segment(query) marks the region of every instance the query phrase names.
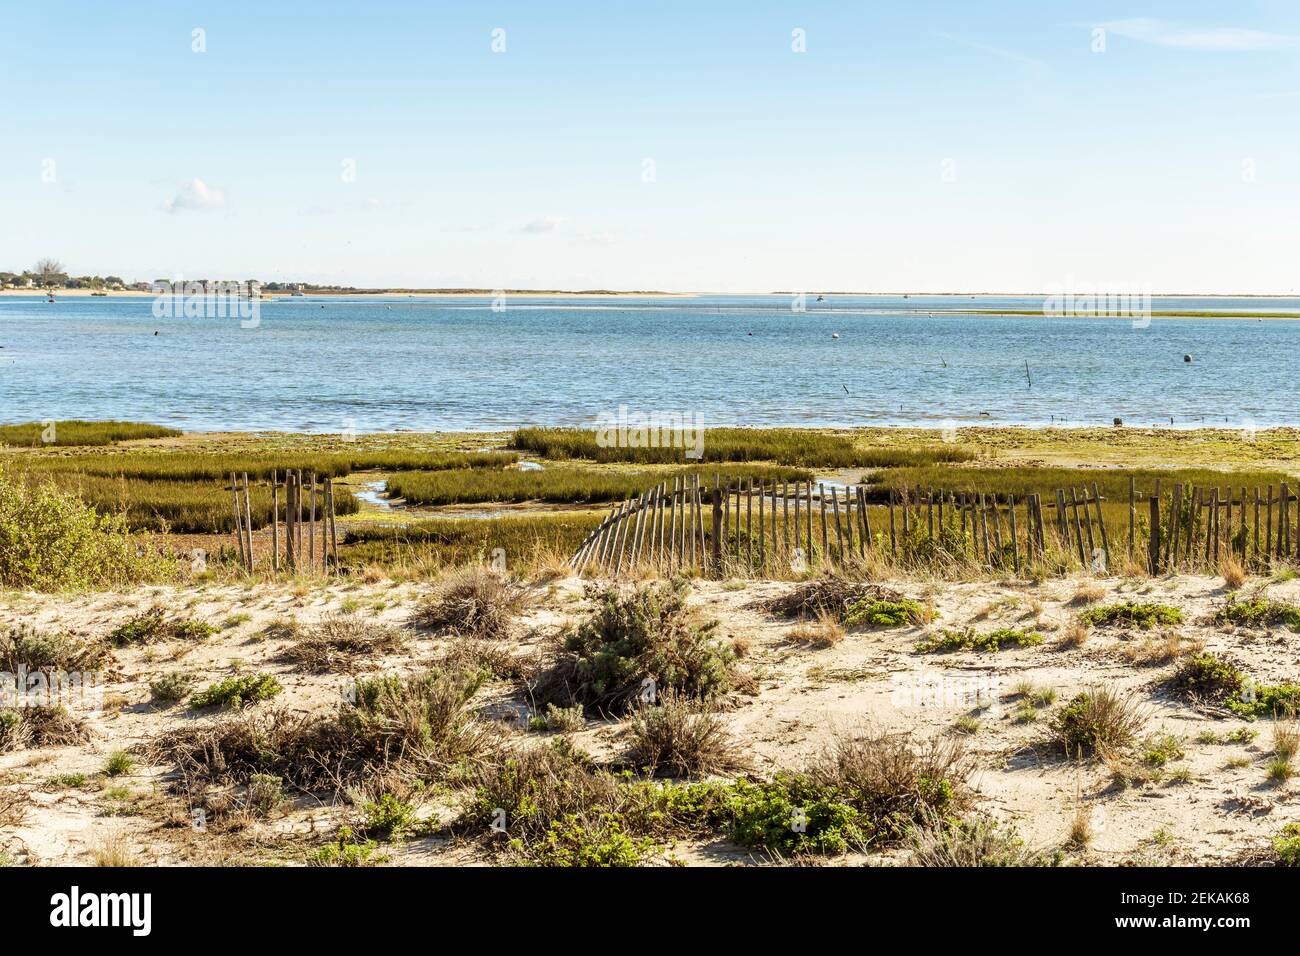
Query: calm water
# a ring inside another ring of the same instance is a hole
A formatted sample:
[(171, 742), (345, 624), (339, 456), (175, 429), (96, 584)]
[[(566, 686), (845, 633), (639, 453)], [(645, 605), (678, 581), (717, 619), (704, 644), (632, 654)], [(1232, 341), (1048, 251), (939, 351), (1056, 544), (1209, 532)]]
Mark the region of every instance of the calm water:
[[(262, 304), (260, 328), (243, 330), (236, 319), (156, 319), (150, 298), (0, 298), (0, 422), (71, 418), (143, 420), (192, 429), (343, 431), (487, 429), (527, 424), (585, 424), (626, 404), (634, 410), (701, 414), (705, 425), (1020, 424), (1109, 424), (1114, 416), (1134, 425), (1300, 425), (1292, 361), (1300, 352), (1300, 321), (1155, 319), (1143, 330), (1126, 320), (942, 314), (961, 308), (1040, 309), (1042, 300), (982, 297), (836, 297), (794, 314), (788, 296), (575, 300), (511, 297), (504, 312), (493, 312), (486, 298), (279, 298)], [(1155, 310), (1177, 308), (1300, 312), (1300, 299), (1176, 299), (1155, 299)]]

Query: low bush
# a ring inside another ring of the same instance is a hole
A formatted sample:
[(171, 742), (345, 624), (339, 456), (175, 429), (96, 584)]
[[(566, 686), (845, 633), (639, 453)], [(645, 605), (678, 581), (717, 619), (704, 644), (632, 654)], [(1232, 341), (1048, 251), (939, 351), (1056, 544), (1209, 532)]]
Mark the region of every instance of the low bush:
[(534, 680), (531, 691), (535, 701), (566, 706), (580, 704), (589, 711), (627, 712), (637, 697), (672, 692), (700, 699), (712, 698), (734, 686), (733, 650), (710, 636), (717, 622), (701, 622), (686, 608), (687, 584), (681, 581), (621, 589), (610, 587), (588, 591), (597, 608), (586, 620), (566, 635), (553, 663)]
[(631, 743), (627, 756), (628, 761), (652, 775), (659, 774), (676, 777), (688, 777), (717, 774), (738, 768), (742, 763), (735, 743), (720, 717), (697, 703), (670, 691), (662, 696), (657, 704), (644, 704), (635, 711), (628, 731)]
[(39, 671), (85, 672), (98, 670), (109, 662), (112, 654), (103, 642), (86, 640), (64, 633), (38, 630), (25, 624), (5, 628), (0, 634), (0, 671), (16, 675), (23, 666), (28, 672)]
[(109, 634), (109, 641), (114, 645), (120, 647), (150, 643), (167, 639), (202, 640), (219, 632), (219, 628), (205, 622), (179, 617), (170, 617), (161, 607), (155, 607), (129, 618)]
[(1089, 626), (1127, 626), (1142, 629), (1149, 629), (1158, 625), (1172, 625), (1181, 624), (1184, 620), (1184, 613), (1179, 609), (1168, 605), (1152, 602), (1126, 603), (1093, 607), (1082, 612), (1079, 616), (1079, 622)]
[(930, 610), (915, 600), (907, 599), (898, 600), (871, 600), (861, 601), (849, 608), (844, 618), (844, 626), (850, 628), (860, 626), (888, 628), (912, 625), (919, 626), (929, 623), (933, 616)]
[(235, 675), (213, 684), (205, 690), (190, 697), (189, 706), (194, 709), (213, 707), (220, 707), (224, 709), (239, 709), (262, 700), (267, 700), (279, 694), (282, 690), (280, 683), (273, 675), (265, 674)]
[(415, 611), (414, 622), (422, 628), (445, 629), (457, 634), (495, 640), (507, 638), (515, 618), (526, 609), (532, 598), (525, 587), (519, 583), (478, 566), (473, 566), (457, 572), (436, 587), (434, 594), (422, 601)]
[(1258, 628), (1274, 626), (1284, 626), (1294, 631), (1300, 631), (1300, 606), (1286, 602), (1261, 598), (1231, 601), (1217, 611), (1214, 618), (1216, 623)]
[(897, 601), (903, 597), (898, 592), (882, 585), (850, 581), (835, 574), (830, 574), (798, 585), (788, 592), (763, 603), (762, 607), (770, 613), (789, 618), (816, 618), (826, 614), (842, 621), (852, 607), (870, 601)]
[(997, 652), (1004, 644), (1020, 647), (1029, 647), (1041, 644), (1045, 638), (1040, 632), (1004, 628), (982, 633), (971, 627), (959, 630), (944, 629), (935, 634), (928, 635), (917, 643), (917, 650), (922, 653), (941, 652), (952, 652), (962, 650), (988, 651)]
[(325, 618), (313, 626), (293, 628), (296, 638), (280, 655), (280, 659), (302, 665), (309, 670), (317, 673), (342, 670), (362, 659), (369, 660), (401, 650), (407, 642), (407, 634), (400, 628), (351, 615), (333, 615)]

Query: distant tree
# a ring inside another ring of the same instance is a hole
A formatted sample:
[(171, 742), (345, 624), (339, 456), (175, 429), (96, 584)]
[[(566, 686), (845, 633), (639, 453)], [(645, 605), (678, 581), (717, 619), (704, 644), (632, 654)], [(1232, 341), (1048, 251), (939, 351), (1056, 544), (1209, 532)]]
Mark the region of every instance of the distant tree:
[(42, 287), (48, 291), (53, 289), (59, 282), (65, 278), (64, 268), (61, 262), (55, 259), (46, 258), (40, 260), (36, 263), (35, 270)]

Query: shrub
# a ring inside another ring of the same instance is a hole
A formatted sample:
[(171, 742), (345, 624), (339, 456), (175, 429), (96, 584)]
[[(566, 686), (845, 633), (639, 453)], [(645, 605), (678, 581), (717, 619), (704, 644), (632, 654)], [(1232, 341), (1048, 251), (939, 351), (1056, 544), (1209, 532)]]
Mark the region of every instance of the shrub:
[(582, 704), (586, 709), (625, 712), (650, 680), (658, 693), (676, 692), (703, 700), (733, 687), (733, 650), (710, 638), (716, 622), (699, 623), (686, 607), (687, 584), (678, 581), (623, 590), (611, 587), (591, 592), (597, 606), (589, 618), (567, 634), (552, 666), (542, 673), (531, 689), (536, 700), (566, 705)]
[(1163, 767), (1171, 761), (1182, 759), (1185, 755), (1180, 743), (1173, 735), (1165, 733), (1148, 737), (1143, 743), (1143, 761), (1148, 765), (1154, 767)]
[(219, 629), (204, 622), (181, 618), (170, 618), (161, 607), (155, 607), (129, 618), (109, 634), (109, 642), (119, 647), (150, 643), (157, 641), (171, 639), (200, 640), (218, 633)]
[(530, 719), (529, 725), (531, 730), (544, 730), (565, 733), (575, 732), (581, 730), (585, 723), (581, 705), (565, 708), (558, 707), (552, 703), (546, 705), (545, 713), (536, 715)]
[(415, 807), (400, 800), (391, 793), (383, 793), (378, 801), (364, 803), (362, 810), (365, 818), (364, 829), (364, 836), (388, 840), (399, 840), (405, 837), (415, 828), (416, 822)]
[(1078, 694), (1053, 717), (1050, 726), (1055, 738), (1070, 756), (1120, 750), (1131, 746), (1146, 717), (1133, 700), (1107, 687), (1098, 687)]
[(941, 651), (950, 652), (961, 650), (998, 651), (1002, 645), (1009, 644), (1020, 647), (1028, 647), (1041, 644), (1045, 638), (1040, 632), (1004, 628), (982, 633), (976, 632), (973, 627), (960, 630), (944, 629), (935, 634), (928, 635), (916, 644), (918, 652), (925, 653)]
[[(658, 847), (651, 837), (634, 837), (625, 832), (622, 821), (614, 814), (604, 813), (593, 815), (570, 814), (561, 820), (553, 822), (540, 843), (529, 851), (526, 858), (534, 865), (550, 867), (635, 867)], [(517, 853), (525, 848), (521, 843), (514, 847)]]
[(29, 671), (94, 671), (106, 664), (111, 656), (107, 646), (97, 641), (85, 641), (69, 634), (41, 631), (24, 624), (7, 627), (0, 634), (0, 671), (16, 675), (23, 666)]
[(738, 767), (740, 760), (736, 747), (724, 723), (717, 714), (701, 709), (697, 703), (669, 691), (661, 697), (658, 705), (643, 705), (636, 710), (629, 730), (631, 744), (627, 757), (635, 765), (645, 769), (652, 775), (659, 773), (675, 777), (717, 774)]
[(246, 804), (255, 815), (262, 817), (268, 816), (284, 801), (283, 780), (277, 775), (261, 773), (255, 773), (250, 776), (247, 787)]
[(463, 763), (479, 760), (488, 750), (489, 739), (486, 727), (475, 720), (467, 704), (482, 686), (484, 674), (436, 670), (429, 670), (404, 679), (394, 676), (373, 677), (356, 681), (355, 702), (340, 708), (339, 723), (352, 739), (353, 755), (373, 766), (383, 766), (394, 761), (406, 763), (426, 776), (443, 776)]
[(313, 627), (293, 629), (297, 639), (282, 652), (279, 659), (301, 664), (311, 671), (320, 672), (342, 669), (360, 658), (370, 659), (400, 650), (406, 643), (406, 633), (399, 628), (349, 615), (336, 615), (325, 618)]
[(190, 699), (189, 706), (195, 709), (218, 706), (227, 709), (239, 709), (255, 702), (272, 698), (282, 691), (281, 685), (273, 675), (263, 674), (233, 676), (211, 685), (204, 691), (196, 694)]
[(171, 577), (175, 564), (153, 549), (149, 541), (131, 536), (122, 518), (102, 516), (72, 495), (56, 490), (52, 485), (13, 480), (0, 469), (0, 587), (41, 591), (71, 590), (117, 586)]
[(31, 747), (60, 746), (82, 743), (90, 737), (82, 722), (62, 707), (23, 706), (25, 707), (0, 709), (0, 753)]
[(174, 672), (162, 676), (150, 683), (151, 701), (162, 704), (171, 704), (179, 702), (189, 695), (193, 682), (192, 677), (184, 673)]
[(1300, 866), (1300, 823), (1291, 823), (1284, 826), (1273, 839), (1272, 846), (1278, 865), (1292, 867)]
[(322, 867), (363, 867), (377, 865), (387, 860), (384, 856), (375, 854), (379, 844), (371, 840), (358, 841), (350, 827), (341, 827), (335, 841), (324, 845), (308, 858), (308, 865)]
[(1283, 625), (1294, 631), (1300, 631), (1300, 606), (1286, 602), (1259, 598), (1241, 601), (1231, 601), (1218, 610), (1215, 616), (1216, 623), (1260, 628), (1265, 627)]
[(1158, 625), (1175, 625), (1183, 622), (1184, 614), (1180, 609), (1167, 605), (1152, 602), (1140, 603), (1128, 603), (1099, 606), (1083, 611), (1079, 616), (1079, 622), (1089, 626), (1130, 626), (1146, 630)]
[(926, 812), (921, 823), (909, 829), (905, 843), (911, 854), (911, 863), (916, 866), (954, 868), (1054, 866), (1060, 858), (1026, 847), (1013, 825), (999, 823), (984, 814), (961, 818)]
[(889, 628), (910, 625), (920, 626), (929, 622), (932, 616), (931, 612), (917, 601), (909, 599), (899, 600), (879, 600), (861, 601), (849, 608), (844, 619), (845, 627), (853, 627), (861, 625)]
[(783, 853), (816, 852), (843, 853), (853, 848), (866, 846), (872, 838), (873, 830), (869, 819), (849, 803), (833, 787), (817, 784), (804, 774), (780, 774), (770, 783), (753, 783), (740, 779), (730, 788), (725, 811), (730, 823), (729, 831), (732, 839), (744, 846), (759, 847)]
[(530, 595), (523, 585), (476, 566), (460, 571), (438, 586), (434, 594), (423, 601), (416, 610), (414, 620), (418, 626), (433, 629), (446, 629), (457, 634), (497, 640), (507, 637), (515, 617), (525, 609), (530, 601)]
[(1245, 677), (1234, 664), (1217, 656), (1211, 652), (1203, 652), (1183, 660), (1167, 684), (1169, 689), (1183, 697), (1211, 702), (1219, 702), (1234, 697), (1241, 691)]
[(762, 608), (774, 614), (789, 618), (818, 618), (826, 614), (837, 620), (843, 620), (850, 608), (863, 602), (880, 600), (897, 601), (902, 597), (897, 591), (881, 585), (849, 581), (837, 575), (829, 574), (815, 580), (803, 583), (788, 592), (763, 603)]

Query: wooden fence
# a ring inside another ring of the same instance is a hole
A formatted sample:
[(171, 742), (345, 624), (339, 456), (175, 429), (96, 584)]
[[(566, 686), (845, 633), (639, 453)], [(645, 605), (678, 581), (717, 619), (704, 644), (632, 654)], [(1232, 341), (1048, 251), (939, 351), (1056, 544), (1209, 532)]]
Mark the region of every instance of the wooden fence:
[[(687, 568), (715, 574), (778, 572), (811, 566), (840, 567), (877, 555), (903, 567), (957, 560), (1015, 573), (1035, 566), (1056, 574), (1076, 569), (1105, 574), (1121, 569), (1125, 541), (1112, 542), (1098, 485), (1020, 496), (933, 490), (889, 490), (887, 501), (872, 501), (865, 486), (829, 486), (824, 483), (731, 479), (718, 475), (710, 485), (696, 476), (677, 477), (613, 506), (569, 560), (575, 571), (617, 575), (645, 565), (666, 573)], [(1250, 567), (1292, 557), (1300, 563), (1300, 497), (1283, 486), (1275, 497), (1273, 488), (1237, 492), (1178, 485), (1164, 492), (1158, 480), (1150, 493), (1140, 493), (1130, 478), (1127, 530), (1127, 569), (1156, 573), (1175, 570), (1214, 571), (1224, 555), (1233, 554)], [(1291, 502), (1297, 502), (1295, 533), (1291, 530)], [(1112, 503), (1111, 518), (1119, 517), (1122, 502)], [(1255, 521), (1248, 529), (1248, 504)]]
[[(269, 482), (271, 493), (271, 563), (273, 571), (324, 570), (339, 568), (333, 482), (331, 478), (319, 478), (313, 472), (306, 477), (299, 470), (285, 472), (282, 481), (277, 472), (273, 472)], [(250, 482), (246, 472), (239, 475), (231, 472), (229, 490), (233, 492), (234, 529), (241, 566), (250, 571), (255, 570), (255, 560)], [(283, 521), (281, 517), (281, 489), (283, 489)], [(283, 562), (280, 554), (283, 539)], [(320, 542), (317, 548), (318, 525)]]

